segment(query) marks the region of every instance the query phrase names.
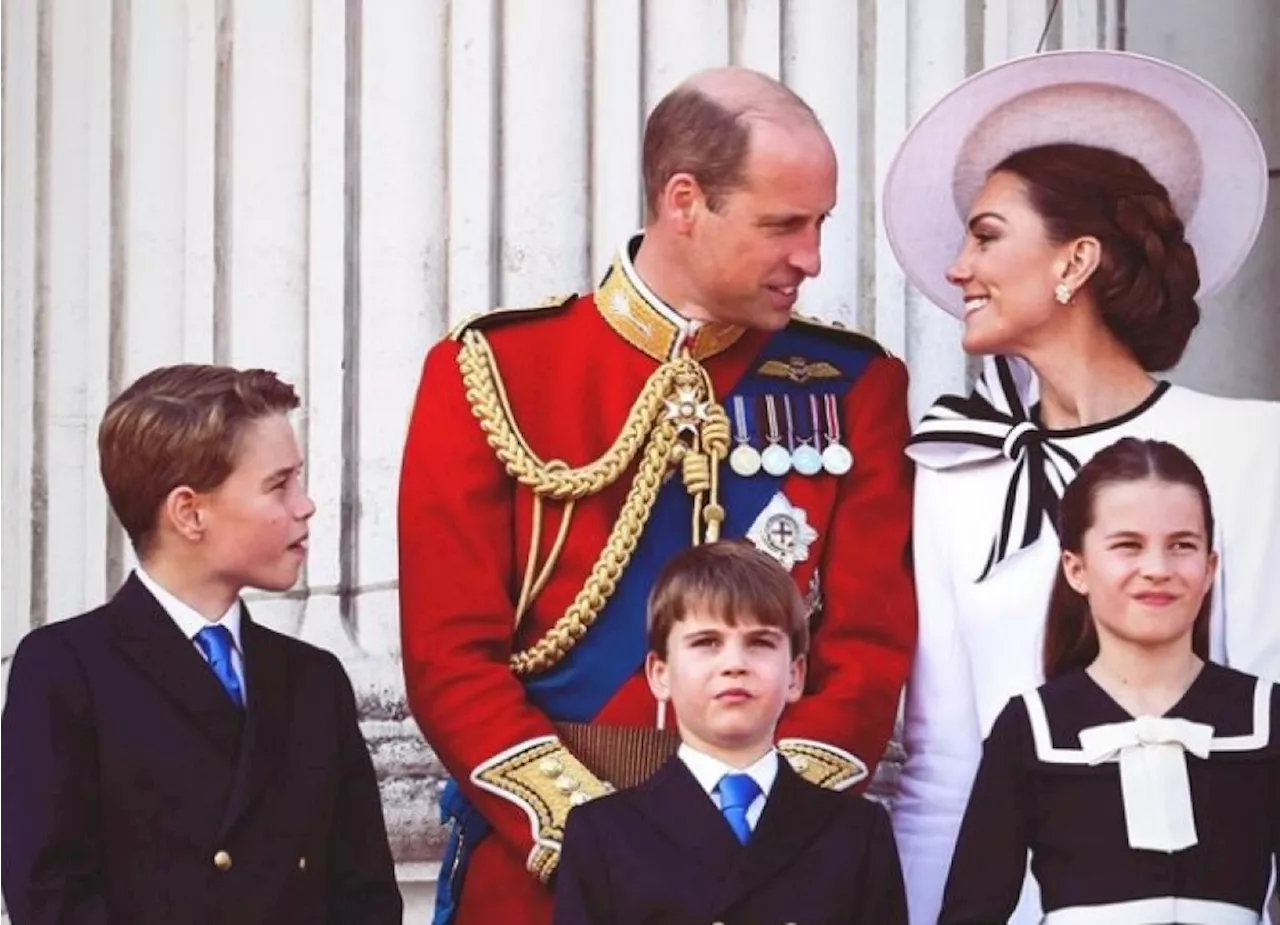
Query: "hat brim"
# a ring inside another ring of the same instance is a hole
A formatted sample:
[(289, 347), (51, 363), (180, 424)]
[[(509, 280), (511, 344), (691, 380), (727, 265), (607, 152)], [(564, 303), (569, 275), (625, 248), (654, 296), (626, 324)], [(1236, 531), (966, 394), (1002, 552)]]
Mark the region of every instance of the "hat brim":
[(963, 317), (963, 294), (945, 279), (946, 270), (962, 246), (969, 207), (991, 169), (1011, 153), (1038, 145), (1067, 142), (1111, 148), (1139, 160), (1167, 188), (1195, 251), (1201, 280), (1198, 298), (1208, 298), (1234, 276), (1250, 252), (1262, 223), (1267, 191), (1266, 157), (1254, 126), (1234, 102), (1201, 77), (1162, 60), (1118, 51), (1061, 51), (1016, 59), (978, 73), (951, 91), (911, 127), (886, 176), (883, 214), (889, 243), (910, 281), (932, 301), (958, 317)]

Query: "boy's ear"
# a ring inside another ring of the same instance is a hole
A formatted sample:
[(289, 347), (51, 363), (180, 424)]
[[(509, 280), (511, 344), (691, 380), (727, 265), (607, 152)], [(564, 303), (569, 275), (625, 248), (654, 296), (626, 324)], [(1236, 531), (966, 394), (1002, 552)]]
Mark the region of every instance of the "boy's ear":
[(790, 669), (788, 686), (786, 694), (786, 703), (793, 703), (799, 700), (803, 694), (807, 672), (807, 658), (804, 654), (793, 659)]
[(645, 664), (645, 674), (651, 691), (656, 700), (662, 701), (669, 700), (669, 685), (667, 675), (667, 663), (656, 653), (651, 651), (646, 655)]
[(183, 485), (173, 489), (164, 500), (161, 513), (162, 517), (169, 522), (173, 530), (191, 542), (198, 542), (203, 536), (205, 528), (205, 519), (199, 495), (188, 486)]

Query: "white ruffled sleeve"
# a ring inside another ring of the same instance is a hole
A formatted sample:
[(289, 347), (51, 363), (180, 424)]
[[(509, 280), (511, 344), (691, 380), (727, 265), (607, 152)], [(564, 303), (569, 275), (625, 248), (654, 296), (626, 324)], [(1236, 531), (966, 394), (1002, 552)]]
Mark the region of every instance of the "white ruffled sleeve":
[(1223, 496), (1214, 495), (1213, 502), (1221, 537), (1221, 566), (1215, 604), (1215, 640), (1225, 650), (1212, 655), (1234, 668), (1280, 683), (1280, 622), (1275, 613), (1275, 574), (1280, 565), (1280, 402), (1237, 401), (1231, 409), (1239, 416), (1225, 444), (1229, 449), (1233, 477), (1223, 485)]
[(954, 847), (982, 750), (982, 735), (978, 720), (968, 655), (957, 621), (954, 573), (950, 545), (958, 534), (948, 505), (955, 481), (943, 472), (917, 467), (914, 502), (913, 537), (915, 576), (918, 591), (919, 635), (913, 667), (906, 689), (904, 740), (907, 757), (892, 811), (895, 835), (901, 857), (912, 925), (936, 925)]

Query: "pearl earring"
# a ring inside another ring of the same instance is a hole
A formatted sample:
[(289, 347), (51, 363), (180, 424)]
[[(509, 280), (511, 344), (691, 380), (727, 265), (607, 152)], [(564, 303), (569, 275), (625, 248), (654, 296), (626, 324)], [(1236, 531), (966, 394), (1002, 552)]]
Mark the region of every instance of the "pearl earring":
[(1055, 288), (1055, 297), (1058, 303), (1065, 305), (1069, 303), (1073, 294), (1071, 290), (1065, 282), (1060, 282)]

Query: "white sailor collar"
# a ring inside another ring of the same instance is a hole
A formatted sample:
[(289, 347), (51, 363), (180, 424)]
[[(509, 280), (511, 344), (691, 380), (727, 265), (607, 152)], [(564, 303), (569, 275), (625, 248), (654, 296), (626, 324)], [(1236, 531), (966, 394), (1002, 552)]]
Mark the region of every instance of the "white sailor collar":
[[(1180, 701), (1161, 718), (1185, 720), (1191, 723), (1208, 725), (1214, 732), (1208, 744), (1208, 753), (1264, 751), (1272, 746), (1272, 706), (1275, 686), (1272, 682), (1241, 673), (1207, 661)], [(1088, 765), (1097, 763), (1079, 742), (1090, 737), (1090, 730), (1125, 723), (1132, 718), (1081, 669), (1021, 696), (1028, 715), (1036, 758), (1043, 763), (1061, 765)], [(1058, 711), (1066, 711), (1066, 702), (1083, 711), (1087, 721), (1085, 725), (1061, 721)], [(1210, 715), (1222, 704), (1232, 704), (1232, 715)], [(1106, 716), (1101, 718), (1089, 703), (1107, 703)]]
[[(1039, 689), (1022, 695), (1037, 759), (1044, 764), (1088, 766), (1119, 764), (1119, 782), (1130, 848), (1174, 853), (1199, 843), (1188, 766), (1189, 757), (1206, 760), (1215, 752), (1247, 752), (1267, 749), (1271, 741), (1271, 709), (1274, 684), (1260, 679), (1248, 678), (1207, 662), (1180, 701), (1163, 716), (1140, 716), (1090, 725), (1075, 732), (1078, 747), (1064, 743), (1071, 733), (1070, 725), (1053, 730)], [(1247, 717), (1223, 717), (1224, 723), (1205, 723), (1202, 707), (1233, 687), (1243, 694), (1252, 680), (1251, 709)], [(1087, 711), (1089, 702), (1108, 701), (1108, 714), (1124, 713), (1084, 670), (1072, 674), (1072, 680), (1088, 687), (1071, 689), (1077, 704)], [(1248, 732), (1236, 733), (1232, 727), (1244, 718)]]

